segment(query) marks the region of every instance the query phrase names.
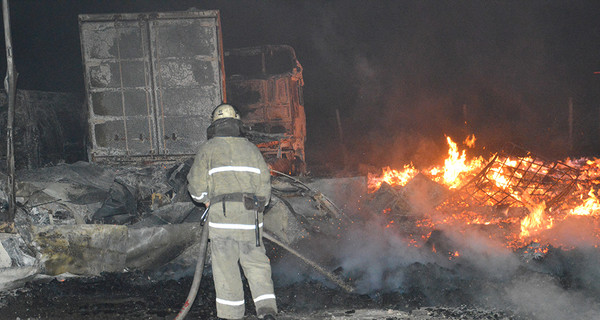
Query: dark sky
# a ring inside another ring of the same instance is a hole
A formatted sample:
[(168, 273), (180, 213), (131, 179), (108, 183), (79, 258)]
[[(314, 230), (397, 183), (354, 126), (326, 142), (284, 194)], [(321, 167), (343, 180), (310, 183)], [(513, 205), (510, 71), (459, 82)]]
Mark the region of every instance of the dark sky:
[[(114, 13), (186, 10), (191, 7), (220, 10), (223, 28), (223, 41), (226, 48), (266, 44), (288, 44), (293, 46), (304, 69), (308, 137), (307, 156), (317, 161), (341, 159), (335, 109), (340, 112), (346, 146), (356, 162), (376, 165), (432, 162), (443, 156), (446, 149), (445, 134), (460, 142), (469, 132), (476, 135), (480, 147), (493, 150), (506, 142), (514, 142), (543, 155), (558, 157), (600, 154), (600, 76), (593, 73), (600, 70), (600, 2), (596, 1), (250, 1), (243, 0), (233, 1), (54, 1), (12, 0), (11, 7), (14, 51), (19, 77), (18, 87), (22, 89), (83, 92), (83, 70), (81, 64), (77, 15), (81, 13)], [(575, 126), (572, 149), (568, 140), (568, 99), (573, 98)]]

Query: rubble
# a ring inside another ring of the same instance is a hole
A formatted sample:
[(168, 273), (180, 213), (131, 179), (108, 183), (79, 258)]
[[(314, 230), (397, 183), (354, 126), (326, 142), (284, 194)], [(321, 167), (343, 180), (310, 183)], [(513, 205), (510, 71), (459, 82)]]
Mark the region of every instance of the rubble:
[[(195, 265), (194, 247), (200, 227), (198, 223), (200, 212), (187, 195), (186, 176), (189, 169), (189, 160), (172, 166), (160, 165), (141, 167), (112, 167), (94, 163), (80, 162), (18, 172), (17, 197), (19, 208), (15, 222), (18, 233), (2, 242), (11, 250), (4, 250), (12, 262), (5, 267), (38, 266), (40, 274), (55, 275), (66, 273), (89, 276), (109, 272), (122, 272), (128, 270), (153, 270), (171, 264), (173, 268), (190, 269)], [(364, 179), (345, 179), (319, 180), (303, 182), (290, 176), (280, 179), (274, 177), (273, 198), (265, 213), (265, 230), (283, 245), (293, 245), (313, 235), (339, 235), (342, 213), (330, 199), (310, 184), (323, 188), (335, 195), (344, 197), (351, 191), (358, 195), (365, 187)]]
[(42, 271), (34, 256), (30, 256), (23, 238), (16, 234), (0, 233), (0, 291), (13, 289), (21, 286), (27, 281), (31, 280)]
[(373, 211), (390, 213), (393, 215), (406, 215), (412, 213), (420, 213), (434, 208), (452, 195), (451, 191), (446, 187), (433, 181), (420, 172), (404, 186), (401, 188), (394, 187), (384, 182), (377, 191), (369, 196), (367, 204)]

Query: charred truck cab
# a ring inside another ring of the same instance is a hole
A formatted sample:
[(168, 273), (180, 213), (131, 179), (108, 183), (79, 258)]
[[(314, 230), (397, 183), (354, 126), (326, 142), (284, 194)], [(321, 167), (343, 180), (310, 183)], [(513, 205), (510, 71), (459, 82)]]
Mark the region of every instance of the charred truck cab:
[(229, 103), (237, 107), (245, 124), (248, 128), (248, 138), (259, 147), (272, 169), (291, 174), (301, 174), (306, 172), (305, 159), (306, 120), (304, 111), (302, 66), (297, 59), (294, 49), (287, 45), (267, 45), (261, 46), (232, 49), (225, 52), (226, 90)]

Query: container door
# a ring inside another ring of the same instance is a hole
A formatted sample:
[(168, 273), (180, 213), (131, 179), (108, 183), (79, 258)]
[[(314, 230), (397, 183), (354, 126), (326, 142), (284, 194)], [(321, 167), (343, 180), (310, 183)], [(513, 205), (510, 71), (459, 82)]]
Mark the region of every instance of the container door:
[(95, 156), (118, 156), (151, 155), (157, 152), (156, 136), (151, 79), (151, 65), (147, 29), (142, 20), (114, 21), (86, 21), (80, 24), (82, 47), (86, 79), (91, 145)]
[(157, 13), (80, 15), (80, 32), (85, 72), (90, 131), (92, 161), (138, 161), (169, 159), (193, 155), (206, 139), (206, 130), (210, 123), (210, 114), (215, 107), (225, 100), (223, 57), (219, 12), (214, 10)]
[(170, 19), (164, 18), (151, 19), (149, 26), (153, 61), (154, 81), (156, 88), (156, 107), (159, 148), (161, 154), (195, 154), (200, 144), (206, 140), (206, 130), (209, 125), (212, 110), (223, 101), (222, 53), (220, 46), (220, 28), (217, 15), (210, 17), (202, 17)]

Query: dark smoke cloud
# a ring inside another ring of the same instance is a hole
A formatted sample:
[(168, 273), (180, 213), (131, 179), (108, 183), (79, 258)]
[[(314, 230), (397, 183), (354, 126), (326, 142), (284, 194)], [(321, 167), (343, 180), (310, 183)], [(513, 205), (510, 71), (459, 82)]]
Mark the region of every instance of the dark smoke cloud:
[[(338, 108), (343, 114), (345, 138), (356, 157), (355, 162), (385, 165), (395, 162), (434, 161), (434, 156), (425, 157), (419, 149), (429, 149), (434, 154), (444, 143), (444, 133), (460, 140), (473, 132), (490, 151), (496, 150), (507, 142), (515, 142), (543, 155), (562, 158), (569, 153), (594, 153), (598, 148), (590, 149), (589, 140), (597, 139), (597, 125), (584, 122), (590, 112), (598, 116), (597, 106), (590, 98), (590, 75), (598, 60), (593, 53), (597, 45), (573, 33), (579, 28), (586, 34), (599, 28), (584, 3), (578, 2), (572, 5), (534, 1), (525, 3), (503, 2), (442, 2), (419, 1), (415, 2), (377, 2), (359, 15), (357, 5), (342, 6), (335, 2), (319, 10), (320, 23), (312, 29), (314, 45), (322, 69), (319, 99), (329, 95), (337, 97), (313, 102), (319, 105), (320, 114), (326, 114), (328, 108)], [(579, 125), (574, 150), (570, 150), (567, 139), (568, 97), (575, 98), (575, 123)], [(335, 119), (329, 109), (329, 126), (335, 129)], [(307, 75), (313, 73), (307, 67)], [(425, 147), (418, 146), (425, 141)]]
[[(225, 48), (266, 44), (291, 44), (304, 67), (308, 141), (307, 156), (316, 165), (340, 159), (341, 151), (335, 110), (340, 112), (345, 142), (354, 163), (365, 163), (379, 166), (398, 163), (435, 161), (444, 145), (444, 133), (458, 140), (473, 132), (488, 150), (497, 148), (507, 141), (517, 142), (534, 151), (557, 157), (597, 154), (599, 142), (598, 77), (592, 73), (600, 67), (597, 55), (600, 50), (600, 25), (597, 21), (598, 4), (590, 1), (395, 1), (391, 0), (373, 1), (232, 1), (212, 0), (200, 2), (191, 0), (163, 1), (78, 1), (65, 6), (63, 1), (43, 1), (25, 0), (12, 2), (13, 39), (20, 87), (24, 89), (59, 91), (84, 91), (77, 19), (79, 13), (113, 13), (187, 10), (191, 7), (221, 10)], [(571, 96), (574, 102), (574, 145), (572, 151), (567, 140), (568, 100)], [(463, 114), (464, 104), (468, 112)]]

